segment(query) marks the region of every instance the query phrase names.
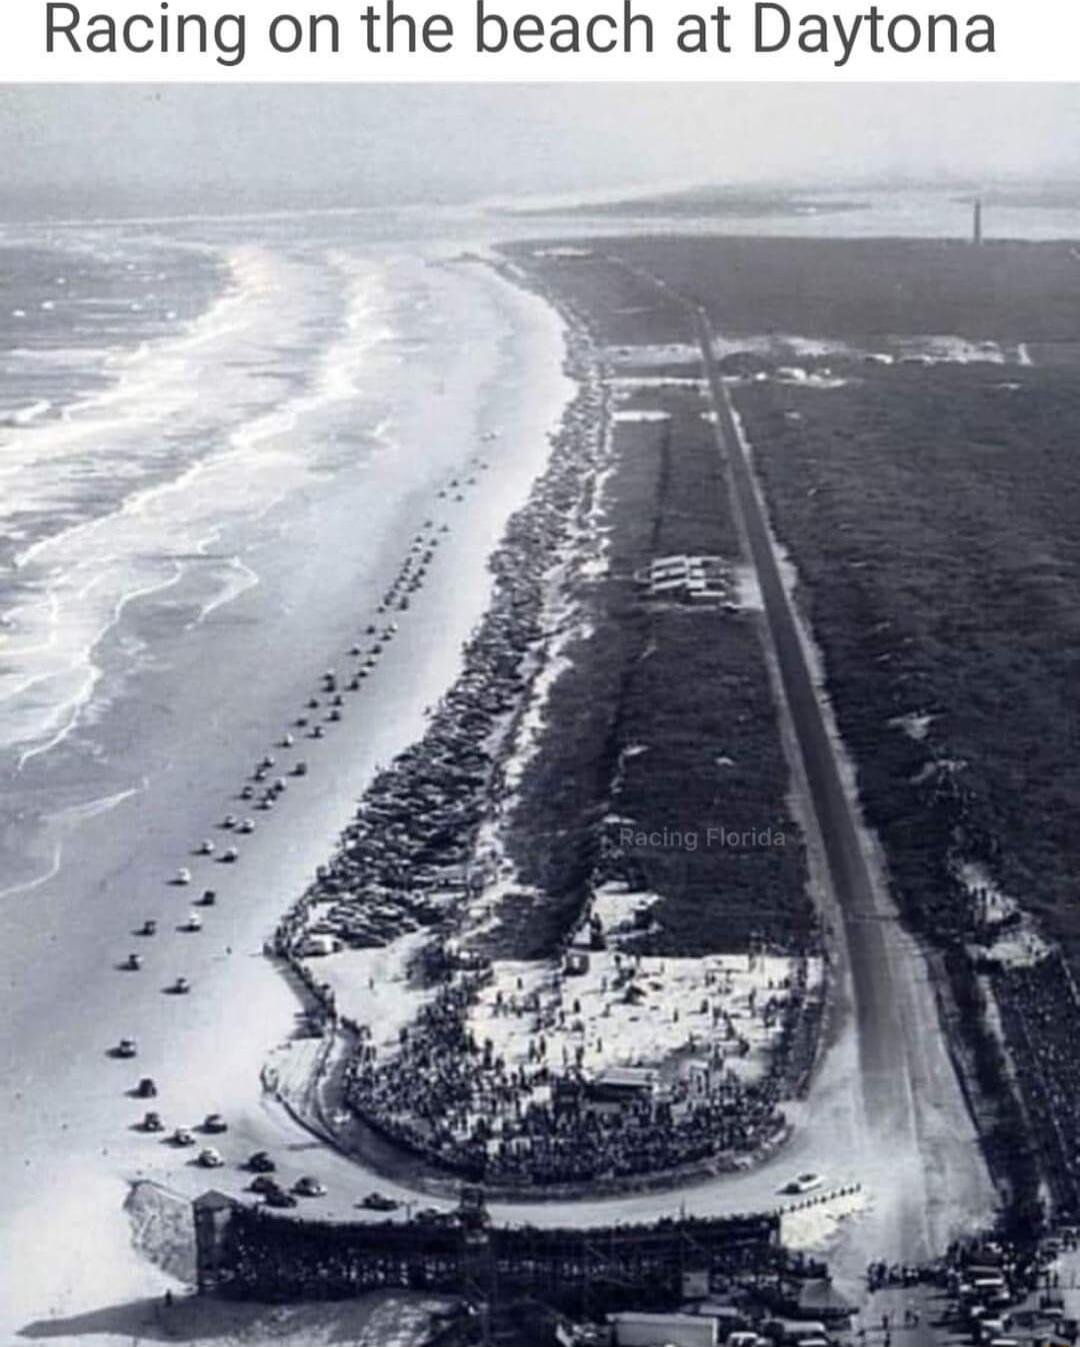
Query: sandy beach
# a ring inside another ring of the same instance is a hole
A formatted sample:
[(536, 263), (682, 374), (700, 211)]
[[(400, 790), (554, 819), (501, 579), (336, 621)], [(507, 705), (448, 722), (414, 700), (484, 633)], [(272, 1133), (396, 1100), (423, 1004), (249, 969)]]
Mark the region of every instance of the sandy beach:
[[(147, 1178), (195, 1192), (214, 1181), (172, 1147), (136, 1128), (146, 1105), (127, 1095), (142, 1075), (154, 1076), (165, 1125), (196, 1124), (211, 1110), (225, 1114), (231, 1127), (221, 1146), (231, 1170), (247, 1153), (246, 1141), (283, 1124), (265, 1115), (258, 1070), (268, 1054), (291, 1035), (300, 1003), (261, 950), (267, 934), (328, 854), (372, 771), (415, 738), (431, 705), (456, 675), (462, 642), (487, 604), (487, 558), (546, 458), (547, 440), (572, 387), (562, 374), (562, 325), (553, 310), (473, 263), (454, 282), (475, 297), (474, 322), (465, 321), (457, 361), (420, 393), (383, 456), (323, 476), (229, 541), (260, 582), (197, 621), (198, 603), (179, 586), (129, 610), (100, 654), (112, 698), (93, 707), (93, 736), (102, 747), (94, 780), (64, 780), (63, 752), (37, 758), (18, 784), (29, 800), (62, 783), (82, 800), (40, 837), (42, 876), (14, 886), (5, 896), (2, 981), (14, 1006), (2, 1029), (11, 1086), (4, 1099), (3, 1146), (9, 1205), (2, 1241), (4, 1340), (37, 1323), (33, 1335), (65, 1337), (63, 1321), (161, 1292), (170, 1283), (135, 1255), (122, 1205), (131, 1180)], [(309, 776), (292, 782), (272, 813), (252, 812), (257, 825), (234, 866), (191, 854), (203, 838), (215, 839), (220, 858), (223, 816), (248, 811), (235, 797), (260, 757), (268, 752), (366, 627), (418, 528), (429, 518), (449, 525), (427, 579), (374, 672), (321, 741), (302, 741)], [(180, 931), (195, 898), (208, 886), (218, 893), (199, 933)], [(126, 1035), (138, 1040), (137, 1060), (111, 1060), (107, 1049)], [(476, 484), (439, 499), (438, 490), (468, 468)], [(178, 975), (192, 983), (185, 998), (163, 993)], [(134, 949), (144, 956), (140, 972), (116, 967)], [(131, 934), (149, 917), (159, 924), (152, 941)], [(181, 865), (193, 872), (190, 888), (168, 882)], [(150, 652), (133, 675), (129, 658), (132, 647)], [(294, 1130), (281, 1143), (302, 1152), (304, 1135)], [(491, 308), (502, 320), (498, 336), (486, 335)]]

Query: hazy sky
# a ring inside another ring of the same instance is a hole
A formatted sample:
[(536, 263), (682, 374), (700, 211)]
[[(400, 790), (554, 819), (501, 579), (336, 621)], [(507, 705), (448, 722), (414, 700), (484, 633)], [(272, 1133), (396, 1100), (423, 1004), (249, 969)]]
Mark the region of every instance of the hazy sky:
[(843, 182), (864, 179), (963, 177), (985, 182), (1017, 175), (1080, 180), (1080, 85), (623, 85), (289, 87), (285, 86), (0, 87), (0, 212), (6, 215), (127, 212), (133, 210), (356, 204), (561, 192), (690, 180), (713, 182)]

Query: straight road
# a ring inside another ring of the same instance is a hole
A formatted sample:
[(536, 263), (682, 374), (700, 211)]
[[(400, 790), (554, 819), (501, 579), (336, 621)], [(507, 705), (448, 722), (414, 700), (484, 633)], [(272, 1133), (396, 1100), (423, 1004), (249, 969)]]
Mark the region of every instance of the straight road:
[[(845, 784), (840, 749), (822, 690), (815, 685), (805, 635), (781, 574), (777, 550), (745, 440), (715, 360), (713, 334), (705, 308), (682, 298), (693, 317), (714, 418), (716, 441), (727, 466), (733, 501), (759, 585), (778, 676), (801, 762), (808, 801), (818, 825), (829, 889), (841, 915), (852, 1004), (854, 1051), (850, 1121), (865, 1178), (873, 1185), (873, 1216), (863, 1233), (867, 1248), (886, 1249), (895, 1261), (920, 1262), (935, 1256), (958, 1231), (987, 1225), (998, 1202), (948, 1049), (926, 960), (912, 936), (903, 929), (885, 879), (875, 872), (870, 841), (860, 818), (853, 788)], [(836, 1164), (844, 1149), (839, 1139), (822, 1154), (822, 1165)], [(849, 1274), (858, 1250), (848, 1241), (843, 1260)], [(810, 1090), (810, 1119), (814, 1118), (816, 1089)]]
[(895, 1119), (897, 1109), (907, 1107), (907, 1052), (896, 1022), (894, 990), (883, 921), (866, 919), (896, 916), (887, 897), (879, 893), (866, 858), (852, 806), (844, 787), (834, 744), (830, 737), (790, 600), (782, 578), (765, 511), (734, 415), (729, 392), (719, 376), (713, 351), (712, 332), (704, 310), (693, 307), (704, 367), (714, 411), (716, 441), (727, 466), (735, 504), (759, 583), (777, 663), (827, 861), (833, 894), (843, 916), (850, 957), (859, 1024), (860, 1061), (870, 1122), (882, 1114)]

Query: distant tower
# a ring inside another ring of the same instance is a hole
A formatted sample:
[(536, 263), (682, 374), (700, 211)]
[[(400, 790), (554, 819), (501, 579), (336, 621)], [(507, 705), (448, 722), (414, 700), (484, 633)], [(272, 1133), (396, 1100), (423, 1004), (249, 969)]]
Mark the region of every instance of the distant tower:
[(982, 203), (981, 199), (976, 199), (974, 204), (973, 221), (973, 244), (977, 246), (981, 245), (983, 241), (982, 222)]

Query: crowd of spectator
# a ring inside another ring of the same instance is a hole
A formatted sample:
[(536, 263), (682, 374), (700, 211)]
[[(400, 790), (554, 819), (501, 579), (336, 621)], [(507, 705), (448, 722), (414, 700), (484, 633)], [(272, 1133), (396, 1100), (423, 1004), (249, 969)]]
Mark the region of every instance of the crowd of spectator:
[(1042, 1155), (1042, 1168), (1053, 1188), (1057, 1212), (1075, 1217), (1080, 1211), (1080, 997), (1065, 959), (1057, 950), (1037, 964), (1000, 969), (993, 977), (994, 991), (1028, 1121), (1029, 1140)]
[[(491, 604), (464, 650), (463, 672), (432, 713), (424, 735), (375, 777), (332, 859), (277, 927), (273, 952), (295, 960), (315, 936), (357, 947), (382, 945), (408, 931), (439, 924), (466, 893), (485, 884), (488, 861), (476, 855), (476, 834), (482, 819), (500, 810), (499, 749), (527, 692), (529, 652), (540, 637), (545, 576), (567, 528), (579, 488), (580, 464), (571, 449), (597, 420), (600, 386), (586, 380), (555, 440), (551, 463), (526, 506), (510, 520), (503, 542), (490, 561), (496, 579)], [(423, 542), (396, 584), (407, 589), (421, 577), (430, 554)], [(374, 646), (355, 673), (359, 677), (380, 646)], [(400, 592), (395, 586), (385, 598), (390, 608)]]
[(475, 1181), (513, 1186), (578, 1183), (674, 1169), (708, 1160), (734, 1159), (771, 1143), (785, 1127), (780, 1105), (790, 1027), (786, 1018), (770, 1064), (762, 1079), (746, 1083), (717, 1055), (715, 1069), (695, 1076), (681, 1075), (661, 1085), (643, 1075), (611, 1097), (602, 1074), (583, 1072), (574, 1061), (549, 1062), (543, 1033), (533, 1039), (527, 1061), (514, 1067), (495, 1054), (490, 1038), (479, 1043), (468, 1027), (468, 1011), (477, 993), (492, 978), (491, 969), (453, 971), (402, 1036), (398, 1051), (382, 1060), (370, 1044), (362, 1046), (350, 1068), (346, 1099), (355, 1111), (384, 1134)]

